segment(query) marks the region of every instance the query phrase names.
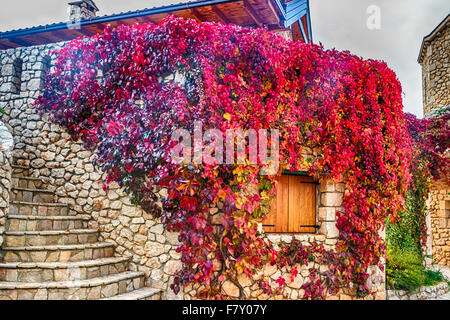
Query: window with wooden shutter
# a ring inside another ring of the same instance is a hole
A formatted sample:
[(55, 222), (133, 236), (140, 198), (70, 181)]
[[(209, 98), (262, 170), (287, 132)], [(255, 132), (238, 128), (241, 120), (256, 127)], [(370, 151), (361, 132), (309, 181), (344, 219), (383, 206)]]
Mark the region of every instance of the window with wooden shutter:
[(266, 217), (263, 222), (263, 228), (265, 232), (284, 233), (313, 233), (317, 230), (315, 229), (316, 221), (316, 184), (312, 177), (297, 175), (286, 175), (281, 175), (278, 187), (277, 194), (271, 205), (271, 211)]

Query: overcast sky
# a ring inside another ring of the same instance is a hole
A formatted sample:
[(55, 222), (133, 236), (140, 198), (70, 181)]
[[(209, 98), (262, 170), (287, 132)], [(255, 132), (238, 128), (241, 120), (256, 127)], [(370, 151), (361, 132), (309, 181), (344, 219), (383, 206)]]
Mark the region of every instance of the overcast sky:
[[(348, 50), (355, 54), (365, 57), (384, 60), (397, 74), (402, 84), (404, 92), (404, 108), (406, 112), (410, 112), (422, 117), (422, 100), (421, 69), (417, 61), (420, 47), (423, 37), (431, 32), (450, 12), (450, 0), (310, 0), (313, 35), (315, 43), (321, 42), (327, 48), (335, 48), (341, 50)], [(7, 31), (13, 29), (53, 23), (67, 20), (67, 6), (68, 0), (2, 0), (2, 7), (0, 14), (0, 31)], [(182, 2), (181, 0), (94, 0), (100, 10), (99, 15), (109, 14)], [(377, 6), (380, 10), (380, 29), (368, 29), (367, 20), (372, 16), (367, 13), (368, 6)]]

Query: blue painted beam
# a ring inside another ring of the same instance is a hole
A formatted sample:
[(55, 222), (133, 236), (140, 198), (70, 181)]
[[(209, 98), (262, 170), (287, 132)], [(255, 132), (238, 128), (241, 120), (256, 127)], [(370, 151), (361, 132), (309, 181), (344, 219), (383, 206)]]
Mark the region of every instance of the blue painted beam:
[(310, 9), (309, 0), (307, 3), (307, 24), (309, 40), (312, 44), (313, 42), (313, 36), (311, 24), (311, 18)]
[(284, 5), (286, 3), (281, 1), (283, 0), (274, 0), (275, 3), (279, 10), (281, 11), (283, 18), (286, 18), (286, 13)]
[(307, 0), (293, 0), (295, 1), (286, 2), (285, 0), (285, 7), (286, 11), (289, 11), (296, 7), (297, 7), (301, 4), (304, 4), (309, 1)]
[(302, 22), (300, 18), (298, 21), (299, 26), (303, 39), (304, 43), (309, 43), (307, 34), (306, 33)]
[(284, 26), (287, 27), (291, 25), (302, 17), (307, 14), (307, 10), (306, 9), (299, 12), (297, 12), (290, 17), (286, 17), (288, 18), (284, 21)]
[[(305, 42), (312, 42), (312, 31), (310, 17), (310, 13), (309, 0), (294, 0), (290, 2), (285, 2), (288, 0), (273, 0), (282, 13), (284, 18), (283, 24), (285, 28), (291, 28), (292, 24), (298, 21), (300, 30), (303, 38)], [(306, 15), (307, 26), (306, 30), (301, 22), (301, 18)]]
[(290, 2), (286, 2), (286, 0), (284, 0), (283, 4), (285, 9), (286, 9), (293, 6), (294, 5), (298, 3), (304, 2), (306, 0), (294, 0)]
[(288, 17), (290, 13), (300, 11), (308, 8), (308, 2), (304, 0), (300, 0), (302, 1), (292, 2), (288, 4), (288, 5), (292, 3), (292, 5), (291, 5), (286, 8), (286, 13)]

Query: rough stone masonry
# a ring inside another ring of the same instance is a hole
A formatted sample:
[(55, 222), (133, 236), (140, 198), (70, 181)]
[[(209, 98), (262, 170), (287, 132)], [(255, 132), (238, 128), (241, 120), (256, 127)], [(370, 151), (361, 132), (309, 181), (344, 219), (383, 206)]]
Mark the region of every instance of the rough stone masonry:
[(450, 22), (450, 15), (448, 15), (436, 29), (429, 36), (425, 37), (419, 58), (419, 62), (422, 67), (423, 108), (424, 116), (427, 117), (435, 111), (443, 107), (450, 106)]

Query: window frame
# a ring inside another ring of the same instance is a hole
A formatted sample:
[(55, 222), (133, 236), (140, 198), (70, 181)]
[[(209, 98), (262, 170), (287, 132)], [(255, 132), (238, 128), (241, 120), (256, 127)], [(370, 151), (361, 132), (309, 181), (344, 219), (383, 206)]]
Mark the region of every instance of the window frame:
[[(319, 183), (304, 171), (291, 171), (285, 170), (282, 172), (282, 176), (296, 176), (309, 177), (314, 181), (310, 182), (301, 182), (303, 183), (314, 184), (314, 194), (315, 198), (314, 209), (314, 224), (306, 231), (293, 231), (290, 227), (289, 223), (290, 215), (289, 208), (287, 213), (287, 217), (284, 219), (287, 223), (286, 231), (274, 231), (266, 229), (268, 228), (276, 228), (276, 225), (268, 225), (263, 223), (265, 219), (261, 222), (264, 233), (269, 234), (317, 234), (319, 229), (318, 222), (318, 212), (320, 196), (318, 187)], [(289, 205), (289, 192), (287, 200)], [(276, 201), (275, 199), (272, 201)]]

